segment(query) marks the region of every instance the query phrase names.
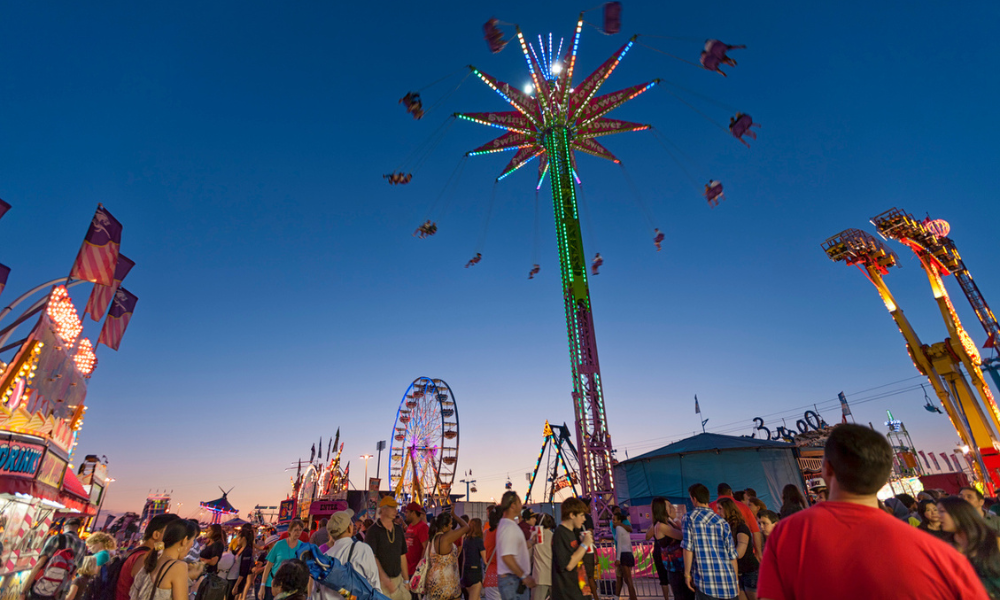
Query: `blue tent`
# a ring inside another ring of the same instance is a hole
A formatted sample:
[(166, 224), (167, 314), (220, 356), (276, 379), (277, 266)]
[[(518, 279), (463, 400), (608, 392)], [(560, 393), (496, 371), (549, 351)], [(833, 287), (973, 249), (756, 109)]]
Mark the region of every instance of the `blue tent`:
[(702, 433), (619, 463), (616, 467), (617, 496), (619, 503), (627, 501), (632, 506), (649, 505), (654, 497), (663, 496), (675, 504), (689, 504), (688, 486), (701, 483), (707, 486), (714, 497), (717, 484), (724, 481), (737, 491), (750, 487), (769, 508), (776, 511), (781, 505), (781, 490), (787, 483), (795, 484), (804, 492), (805, 486), (797, 461), (795, 446), (789, 443), (707, 433)]

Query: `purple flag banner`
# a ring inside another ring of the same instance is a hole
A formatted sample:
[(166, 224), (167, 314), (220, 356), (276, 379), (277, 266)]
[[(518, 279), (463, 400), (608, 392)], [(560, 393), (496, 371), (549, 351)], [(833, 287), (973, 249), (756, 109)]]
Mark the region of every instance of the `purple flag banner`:
[(0, 263), (0, 294), (6, 285), (11, 268)]
[(84, 313), (89, 314), (94, 321), (100, 321), (106, 312), (119, 286), (135, 264), (132, 260), (119, 253), (118, 260), (115, 271), (113, 284), (109, 286), (100, 285), (98, 284), (94, 286), (85, 308)]
[(99, 204), (80, 250), (69, 275), (71, 278), (89, 281), (102, 285), (109, 286), (113, 285), (115, 271), (117, 264), (122, 231), (122, 225), (103, 206)]
[(2, 218), (11, 207), (11, 205), (5, 201), (4, 202), (1, 198), (0, 201), (0, 218)]
[(97, 342), (117, 351), (121, 341), (135, 308), (138, 298), (123, 287), (118, 287), (109, 313), (105, 321)]

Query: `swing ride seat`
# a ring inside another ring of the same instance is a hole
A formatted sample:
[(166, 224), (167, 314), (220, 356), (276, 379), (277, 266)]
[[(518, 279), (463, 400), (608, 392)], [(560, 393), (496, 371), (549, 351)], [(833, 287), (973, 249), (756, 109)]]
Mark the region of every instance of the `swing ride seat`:
[(621, 23), (622, 3), (617, 1), (605, 3), (603, 9), (604, 21), (603, 32), (608, 35), (618, 34), (621, 29)]

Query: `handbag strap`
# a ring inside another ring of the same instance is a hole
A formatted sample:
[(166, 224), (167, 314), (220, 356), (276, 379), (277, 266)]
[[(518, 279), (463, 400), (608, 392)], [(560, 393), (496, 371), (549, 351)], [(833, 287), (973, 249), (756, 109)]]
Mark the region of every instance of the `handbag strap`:
[(174, 560), (161, 567), (158, 575), (153, 584), (150, 596), (150, 600), (154, 598), (159, 585), (167, 573), (178, 560)]

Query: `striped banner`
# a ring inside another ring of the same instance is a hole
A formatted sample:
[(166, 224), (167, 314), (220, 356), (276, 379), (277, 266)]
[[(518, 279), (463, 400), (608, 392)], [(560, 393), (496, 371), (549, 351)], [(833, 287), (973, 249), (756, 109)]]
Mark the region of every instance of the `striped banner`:
[(122, 225), (103, 206), (99, 205), (84, 240), (70, 273), (70, 278), (89, 281), (106, 286), (113, 286), (121, 239)]
[(89, 314), (94, 321), (100, 321), (106, 313), (109, 306), (118, 288), (131, 269), (136, 264), (131, 260), (119, 253), (117, 263), (115, 270), (113, 285), (109, 286), (99, 285), (94, 286), (85, 308), (84, 314)]
[(110, 312), (105, 320), (97, 342), (117, 351), (134, 310), (138, 297), (120, 286), (116, 293)]

